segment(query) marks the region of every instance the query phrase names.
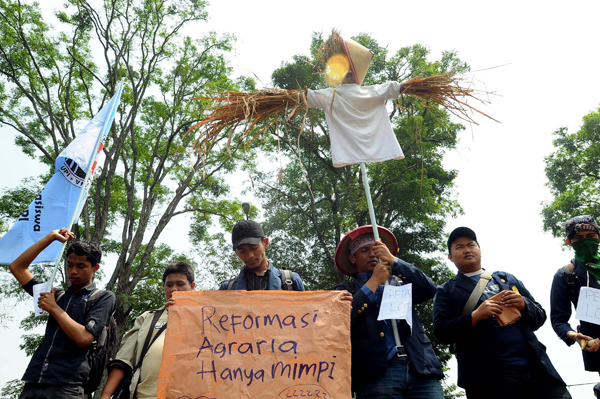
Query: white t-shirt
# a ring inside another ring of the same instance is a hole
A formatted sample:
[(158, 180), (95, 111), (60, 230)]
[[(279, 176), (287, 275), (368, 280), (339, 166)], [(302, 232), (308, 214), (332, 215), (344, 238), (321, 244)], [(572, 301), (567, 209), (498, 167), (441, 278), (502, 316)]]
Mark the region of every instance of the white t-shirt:
[(400, 88), (400, 82), (387, 82), (383, 84), (371, 86), (361, 86), (354, 84), (344, 84), (337, 87), (318, 90), (308, 90), (307, 101), (309, 108), (320, 108), (324, 110), (330, 134), (333, 165), (337, 167), (365, 162), (380, 162), (392, 159), (403, 159), (404, 155), (392, 129), (385, 103), (386, 100), (395, 99), (399, 96)]

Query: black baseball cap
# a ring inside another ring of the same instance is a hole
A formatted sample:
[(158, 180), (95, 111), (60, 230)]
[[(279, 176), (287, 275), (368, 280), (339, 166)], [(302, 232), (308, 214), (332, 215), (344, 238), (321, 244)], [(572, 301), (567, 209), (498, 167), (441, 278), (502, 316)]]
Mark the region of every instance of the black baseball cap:
[(464, 237), (474, 240), (477, 244), (479, 246), (475, 232), (469, 228), (465, 227), (458, 227), (452, 231), (448, 239), (447, 244), (448, 250), (451, 255), (451, 246), (454, 241), (459, 238)]
[(265, 235), (261, 227), (257, 222), (250, 220), (242, 220), (235, 225), (232, 231), (232, 240), (233, 250), (235, 251), (240, 245), (245, 244), (256, 245), (261, 242)]

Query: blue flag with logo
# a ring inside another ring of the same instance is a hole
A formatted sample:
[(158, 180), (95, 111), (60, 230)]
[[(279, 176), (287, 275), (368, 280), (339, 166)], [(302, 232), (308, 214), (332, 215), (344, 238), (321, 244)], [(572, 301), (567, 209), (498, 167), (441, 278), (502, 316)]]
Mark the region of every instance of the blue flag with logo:
[[(65, 227), (69, 228), (72, 220), (77, 220), (84, 205), (91, 182), (93, 174), (97, 167), (101, 167), (104, 160), (103, 145), (115, 115), (120, 100), (123, 84), (122, 82), (116, 93), (111, 99), (95, 116), (73, 141), (60, 153), (55, 162), (55, 174), (29, 206), (19, 217), (13, 226), (0, 240), (0, 264), (9, 264), (27, 249), (46, 235), (51, 231)], [(59, 241), (55, 241), (39, 254), (33, 263), (52, 263), (56, 262), (62, 245)], [(91, 174), (85, 187), (86, 172)], [(81, 190), (85, 190), (79, 202)], [(98, 151), (95, 150), (99, 141)]]

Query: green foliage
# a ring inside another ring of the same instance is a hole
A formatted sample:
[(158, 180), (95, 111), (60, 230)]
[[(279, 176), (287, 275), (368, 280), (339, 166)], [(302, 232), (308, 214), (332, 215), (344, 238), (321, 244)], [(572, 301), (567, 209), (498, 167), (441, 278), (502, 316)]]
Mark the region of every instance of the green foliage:
[(42, 342), (44, 335), (42, 334), (25, 334), (22, 336), (23, 342), (18, 346), (21, 350), (25, 351), (26, 356), (31, 357)]
[(13, 188), (5, 188), (0, 195), (0, 235), (8, 231), (8, 226), (13, 224), (22, 211), (26, 209), (35, 197), (40, 192), (40, 186), (35, 183), (33, 178), (29, 178), (23, 180), (20, 186)]
[(20, 380), (16, 379), (7, 382), (4, 386), (0, 392), (3, 399), (18, 399), (23, 388), (25, 383)]
[[(209, 238), (204, 232), (216, 221), (224, 226), (239, 216), (223, 176), (236, 169), (240, 148), (231, 146), (232, 161), (225, 150), (223, 141), (216, 141), (205, 159), (187, 154), (194, 136), (185, 134), (192, 125), (203, 119), (210, 104), (203, 100), (191, 101), (212, 91), (255, 88), (252, 78), (240, 78), (236, 83), (230, 78), (231, 70), (225, 58), (236, 39), (231, 35), (208, 32), (195, 38), (182, 35), (184, 28), (193, 27), (195, 32), (207, 17), (205, 0), (67, 0), (56, 16), (59, 22), (54, 28), (48, 25), (37, 4), (32, 1), (0, 0), (0, 125), (11, 128), (18, 133), (15, 144), (25, 154), (40, 161), (47, 169), (38, 180), (41, 186), (53, 175), (55, 158), (112, 96), (121, 80), (125, 82), (120, 106), (104, 147), (105, 164), (97, 173), (76, 229), (76, 236), (101, 243), (105, 254), (116, 255), (116, 266), (105, 287), (117, 294), (118, 302), (115, 318), (122, 330), (129, 328), (134, 318), (144, 311), (164, 304), (161, 277), (165, 266), (175, 259), (189, 259), (189, 254), (178, 254), (160, 242), (161, 236), (174, 216), (193, 215), (195, 233), (200, 237)], [(0, 197), (0, 233), (4, 232), (39, 190), (32, 180), (21, 188), (5, 189)], [(2, 286), (1, 295), (24, 297), (23, 291), (8, 274), (6, 266), (1, 266), (0, 279), (11, 283)], [(22, 348), (30, 355), (39, 343), (40, 336), (26, 334)], [(29, 268), (36, 277), (45, 280), (48, 272), (43, 266)], [(27, 318), (24, 325), (29, 329), (43, 320)], [(206, 279), (206, 270), (200, 270), (201, 280)]]
[(543, 204), (542, 214), (544, 221), (544, 230), (552, 232), (555, 237), (564, 237), (564, 222), (573, 216), (585, 214), (600, 215), (600, 164), (598, 160), (600, 156), (600, 109), (587, 115), (583, 119), (583, 125), (577, 133), (569, 133), (566, 128), (560, 128), (554, 134), (555, 138), (553, 142), (555, 149), (554, 153), (545, 158), (546, 165), (547, 185), (550, 189), (554, 200)]

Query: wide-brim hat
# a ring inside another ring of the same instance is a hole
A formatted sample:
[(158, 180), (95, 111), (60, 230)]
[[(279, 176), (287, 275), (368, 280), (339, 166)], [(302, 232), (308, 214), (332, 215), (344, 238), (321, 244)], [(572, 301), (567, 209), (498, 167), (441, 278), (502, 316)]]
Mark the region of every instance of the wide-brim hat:
[(373, 54), (370, 50), (353, 40), (340, 37), (342, 40), (344, 51), (349, 61), (351, 70), (356, 84), (361, 85), (365, 78), (373, 58)]
[[(340, 272), (349, 276), (355, 275), (358, 271), (355, 265), (350, 262), (349, 258), (350, 252), (349, 247), (352, 240), (363, 234), (373, 233), (373, 229), (371, 225), (366, 225), (357, 228), (347, 233), (337, 247), (335, 254), (335, 263)], [(392, 255), (396, 255), (398, 251), (398, 244), (395, 236), (391, 231), (383, 227), (378, 226), (378, 230), (381, 241), (388, 247)]]

